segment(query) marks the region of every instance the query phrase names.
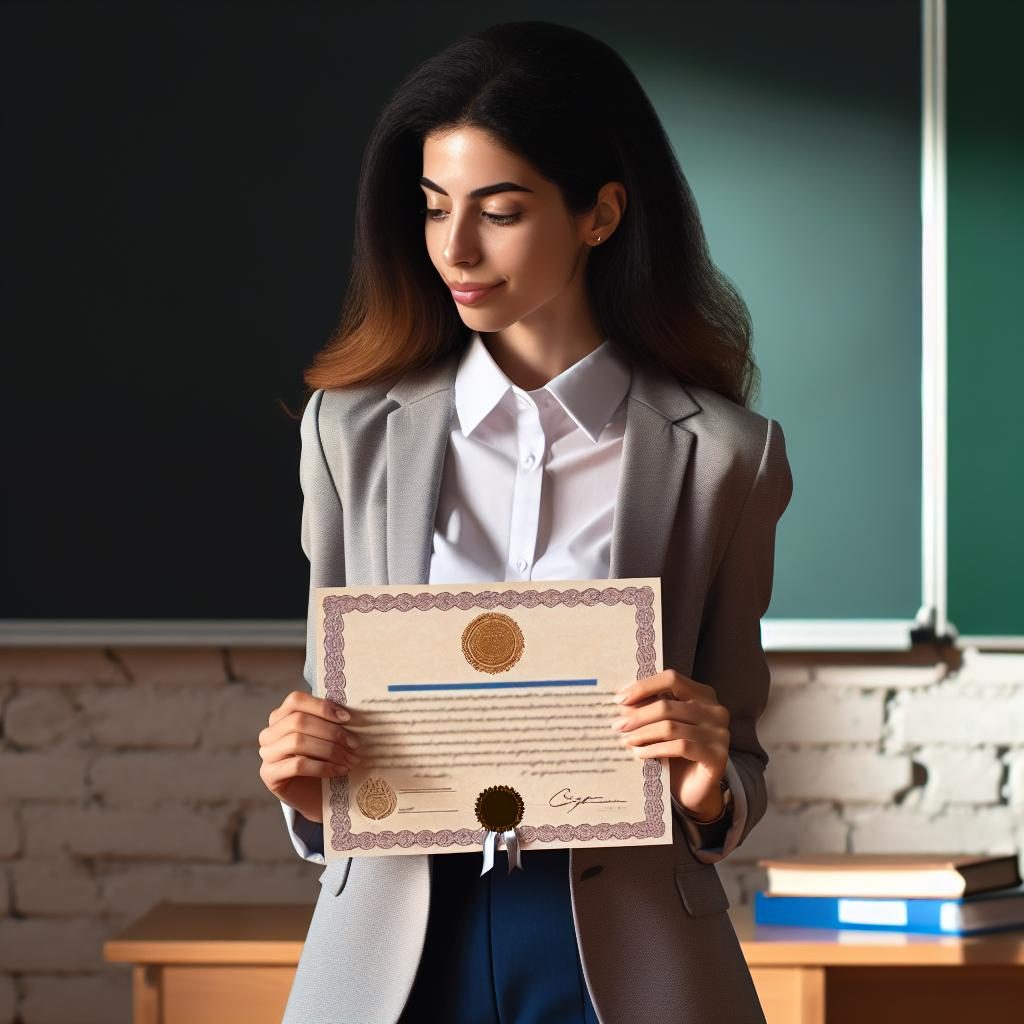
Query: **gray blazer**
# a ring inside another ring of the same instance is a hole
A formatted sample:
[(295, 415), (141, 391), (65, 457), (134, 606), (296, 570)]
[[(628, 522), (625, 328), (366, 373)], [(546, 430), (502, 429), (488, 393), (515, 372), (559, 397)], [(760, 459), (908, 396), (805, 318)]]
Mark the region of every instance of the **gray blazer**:
[[(660, 576), (662, 585), (663, 665), (710, 685), (731, 714), (731, 757), (743, 783), (748, 811), (740, 842), (765, 813), (767, 756), (754, 727), (768, 700), (769, 672), (759, 626), (771, 597), (776, 524), (792, 496), (792, 479), (780, 424), (706, 390), (638, 366), (633, 368), (611, 543), (609, 578)], [(315, 668), (312, 587), (427, 583), (433, 526), (454, 406), (455, 354), (389, 382), (314, 392), (301, 424), (302, 546), (310, 561), (310, 601), (304, 678), (313, 689)], [(762, 1010), (727, 911), (728, 901), (714, 864), (697, 860), (674, 813), (672, 845), (571, 849), (569, 876), (574, 922), (585, 977), (601, 1024), (765, 1024)], [(412, 987), (424, 943), (430, 899), (430, 859), (427, 854), (335, 859), (327, 864), (282, 1024), (396, 1024)]]

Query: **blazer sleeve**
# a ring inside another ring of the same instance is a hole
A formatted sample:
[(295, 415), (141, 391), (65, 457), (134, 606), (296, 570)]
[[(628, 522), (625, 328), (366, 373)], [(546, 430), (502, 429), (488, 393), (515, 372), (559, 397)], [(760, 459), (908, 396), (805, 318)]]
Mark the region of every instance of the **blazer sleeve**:
[[(319, 416), (324, 393), (321, 388), (312, 394), (305, 408), (300, 425), (301, 452), (299, 478), (303, 497), (300, 544), (310, 564), (304, 678), (311, 691), (315, 694), (316, 650), (316, 619), (313, 606), (313, 591), (316, 586), (345, 586), (345, 569), (342, 508), (340, 498), (324, 453), (319, 426)], [(325, 865), (323, 826), (321, 822), (312, 822), (286, 803), (280, 801), (292, 845), (301, 859)]]
[(733, 795), (732, 819), (720, 848), (696, 847), (687, 839), (696, 858), (706, 863), (721, 861), (740, 845), (766, 811), (767, 798), (764, 774), (769, 758), (756, 735), (756, 722), (767, 706), (770, 682), (769, 664), (762, 646), (760, 622), (769, 605), (772, 593), (776, 527), (792, 496), (793, 484), (783, 430), (778, 422), (769, 418), (759, 467), (707, 594), (694, 659), (693, 678), (714, 687), (719, 702), (729, 708), (731, 738), (727, 775)]

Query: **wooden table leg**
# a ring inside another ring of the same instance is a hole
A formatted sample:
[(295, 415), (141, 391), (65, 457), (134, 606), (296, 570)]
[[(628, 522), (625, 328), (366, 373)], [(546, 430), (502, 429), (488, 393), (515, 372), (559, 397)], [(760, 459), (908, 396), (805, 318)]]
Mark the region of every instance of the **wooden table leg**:
[(134, 965), (133, 970), (133, 1024), (161, 1024), (160, 1017), (160, 968), (152, 965)]
[(789, 967), (756, 967), (751, 969), (751, 974), (768, 1024), (825, 1024), (826, 990), (825, 968), (812, 966), (793, 966)]

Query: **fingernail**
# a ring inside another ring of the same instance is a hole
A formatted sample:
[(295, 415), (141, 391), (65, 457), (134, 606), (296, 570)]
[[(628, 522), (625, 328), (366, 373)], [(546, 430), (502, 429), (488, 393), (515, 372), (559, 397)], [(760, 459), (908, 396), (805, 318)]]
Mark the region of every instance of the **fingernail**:
[(612, 722), (610, 727), (613, 729), (618, 730), (620, 729), (627, 723), (628, 719), (624, 717), (621, 717)]
[(347, 721), (351, 718), (350, 712), (343, 707), (335, 705), (333, 712), (336, 718), (340, 721)]
[(620, 703), (626, 701), (629, 695), (628, 692), (617, 691), (616, 695), (612, 698), (615, 702)]
[(359, 746), (359, 740), (350, 732), (346, 732), (346, 742), (350, 747), (355, 748)]

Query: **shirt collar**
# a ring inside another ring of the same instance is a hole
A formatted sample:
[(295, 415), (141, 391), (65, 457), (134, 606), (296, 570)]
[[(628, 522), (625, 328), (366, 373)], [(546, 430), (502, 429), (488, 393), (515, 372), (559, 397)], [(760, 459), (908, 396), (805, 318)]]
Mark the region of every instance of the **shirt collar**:
[[(544, 386), (556, 399), (568, 415), (595, 443), (630, 388), (631, 368), (614, 350), (609, 340), (605, 339), (600, 346), (563, 371)], [(466, 350), (461, 357), (455, 379), (455, 404), (462, 432), (467, 437), (504, 397), (510, 388), (521, 393), (528, 393), (514, 385), (494, 360), (478, 332), (474, 331)]]

